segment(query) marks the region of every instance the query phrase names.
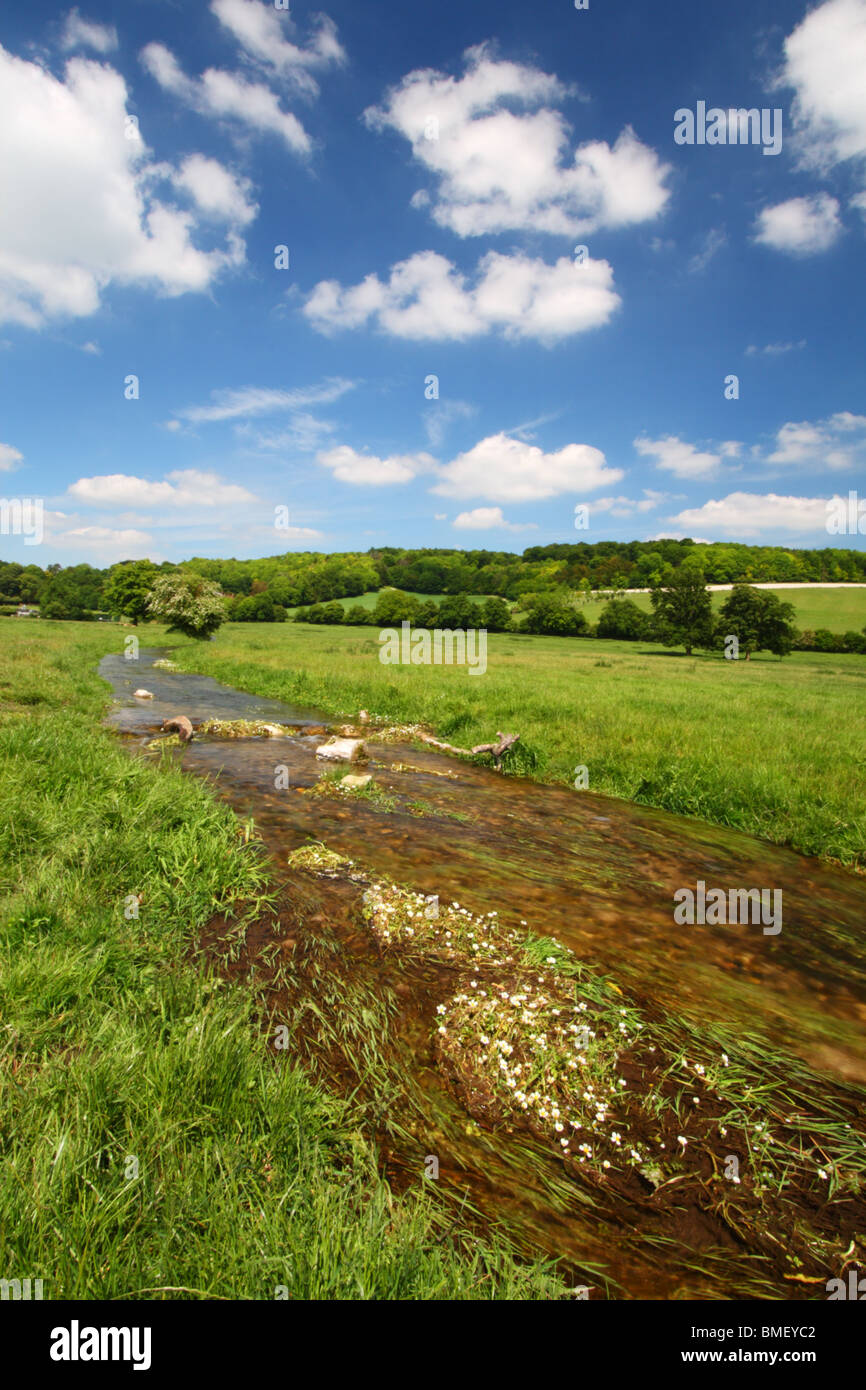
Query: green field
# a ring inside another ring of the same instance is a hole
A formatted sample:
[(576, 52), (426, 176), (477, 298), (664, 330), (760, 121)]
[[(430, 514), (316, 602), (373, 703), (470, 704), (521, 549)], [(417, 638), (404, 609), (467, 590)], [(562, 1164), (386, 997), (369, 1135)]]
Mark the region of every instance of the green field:
[[(804, 630), (815, 630), (823, 628), (835, 633), (851, 631), (862, 632), (866, 624), (866, 587), (828, 589), (804, 586), (798, 589), (771, 589), (782, 602), (790, 602), (795, 610), (795, 625)], [(371, 611), (375, 606), (379, 591), (370, 591), (359, 596), (338, 600), (346, 610), (356, 605)], [(594, 597), (578, 606), (589, 622), (596, 623), (608, 600)], [(650, 595), (646, 592), (626, 595), (630, 600), (645, 611), (651, 611)], [(728, 591), (715, 591), (711, 595), (714, 610), (718, 611), (728, 596)], [(445, 595), (411, 594), (421, 602), (432, 601), (440, 603)], [(473, 601), (481, 603), (489, 596), (485, 595), (470, 595)], [(289, 609), (290, 614), (298, 609)]]
[[(0, 804), (3, 813), (0, 921), (0, 1236), (4, 1278), (43, 1278), (45, 1299), (274, 1299), (340, 1299), (541, 1298), (560, 1295), (561, 1285), (538, 1266), (518, 1265), (504, 1250), (465, 1232), (424, 1193), (396, 1198), (377, 1174), (375, 1155), (352, 1108), (312, 1083), (294, 1063), (277, 1060), (258, 1019), (255, 980), (227, 982), (193, 962), (197, 934), (219, 908), (260, 914), (267, 903), (266, 866), (230, 811), (180, 770), (132, 759), (100, 722), (109, 694), (94, 669), (103, 652), (121, 649), (121, 632), (113, 625), (41, 622), (0, 626)], [(138, 918), (125, 916), (130, 894), (142, 895)]]
[[(823, 628), (835, 633), (850, 631), (862, 632), (866, 624), (866, 587), (847, 589), (827, 589), (805, 586), (799, 589), (770, 589), (781, 601), (791, 603), (795, 610), (794, 624), (802, 630), (815, 630)], [(606, 602), (594, 599), (581, 607), (588, 621), (596, 622)], [(646, 611), (651, 611), (651, 601), (648, 592), (627, 595), (635, 604)], [(718, 611), (729, 595), (729, 591), (715, 591), (710, 595), (714, 611)]]
[(738, 664), (708, 653), (687, 657), (651, 644), (490, 634), (487, 673), (473, 678), (464, 667), (382, 665), (376, 633), (360, 628), (231, 624), (210, 644), (180, 643), (177, 658), (181, 666), (253, 692), (319, 708), (340, 718), (355, 718), (359, 707), (388, 722), (424, 722), (446, 740), (465, 747), (489, 740), (498, 729), (521, 733), (515, 768), (546, 780), (571, 783), (576, 765), (587, 766), (590, 789), (741, 829), (851, 866), (866, 864), (866, 661), (862, 656), (795, 653), (781, 661), (764, 654)]

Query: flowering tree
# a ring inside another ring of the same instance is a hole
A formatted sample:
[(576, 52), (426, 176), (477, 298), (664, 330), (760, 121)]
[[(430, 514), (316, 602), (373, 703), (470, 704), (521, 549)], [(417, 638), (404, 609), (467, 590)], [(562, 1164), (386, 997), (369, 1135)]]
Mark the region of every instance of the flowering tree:
[(160, 577), (156, 582), (147, 605), (149, 616), (166, 624), (169, 630), (197, 639), (207, 638), (218, 629), (227, 615), (220, 590), (216, 584), (196, 574), (175, 573)]

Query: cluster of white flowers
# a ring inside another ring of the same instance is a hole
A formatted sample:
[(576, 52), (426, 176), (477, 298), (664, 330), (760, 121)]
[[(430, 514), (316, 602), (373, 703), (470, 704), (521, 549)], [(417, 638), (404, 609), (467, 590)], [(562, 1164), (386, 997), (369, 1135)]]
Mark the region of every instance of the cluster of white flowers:
[(405, 944), (423, 944), (425, 952), (449, 960), (476, 960), (496, 966), (513, 965), (518, 932), (500, 925), (496, 911), (478, 917), (456, 902), (439, 906), (432, 914), (430, 901), (424, 895), (401, 889), (391, 884), (373, 883), (364, 895), (365, 914), (375, 936), (384, 947)]
[[(623, 1158), (622, 1119), (614, 1120), (613, 1106), (623, 1098), (624, 1079), (616, 1073), (616, 1063), (624, 1040), (617, 1029), (599, 1016), (596, 1028), (574, 1021), (587, 1013), (587, 1001), (571, 1002), (560, 981), (543, 976), (525, 977), (508, 988), (475, 978), (446, 1005), (438, 1005), (440, 1047), (462, 1064), (485, 1075), (509, 1112), (524, 1116), (533, 1128), (549, 1135), (565, 1155), (581, 1163), (594, 1162), (605, 1170), (612, 1166), (604, 1151)], [(645, 1162), (639, 1147), (629, 1147), (626, 1159), (633, 1164)]]

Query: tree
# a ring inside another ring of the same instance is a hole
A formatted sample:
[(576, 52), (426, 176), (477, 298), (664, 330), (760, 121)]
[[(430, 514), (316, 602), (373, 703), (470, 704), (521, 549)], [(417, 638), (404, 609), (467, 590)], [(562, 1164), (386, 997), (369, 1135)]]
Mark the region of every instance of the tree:
[(495, 632), (505, 632), (509, 630), (511, 625), (509, 606), (500, 598), (491, 597), (486, 600), (483, 606), (483, 624), (487, 630)]
[(653, 626), (651, 616), (632, 601), (626, 598), (618, 598), (609, 602), (602, 611), (598, 621), (597, 632), (598, 637), (630, 641), (649, 639)]
[(202, 640), (213, 634), (226, 618), (226, 611), (220, 590), (215, 583), (196, 574), (179, 572), (159, 577), (156, 581), (147, 606), (148, 616), (167, 624), (169, 632), (179, 632), (186, 636)]
[(734, 634), (737, 638), (740, 652), (745, 652), (745, 659), (749, 660), (753, 651), (768, 650), (781, 657), (790, 652), (796, 635), (793, 623), (795, 612), (793, 605), (781, 602), (776, 594), (746, 585), (735, 585), (722, 607), (716, 633), (720, 639)]
[(585, 633), (587, 629), (587, 621), (583, 614), (576, 611), (573, 607), (551, 595), (539, 595), (533, 600), (522, 628), (526, 632), (535, 634), (569, 636)]
[(148, 616), (148, 602), (159, 572), (154, 564), (148, 560), (122, 562), (111, 567), (103, 591), (105, 604), (112, 613), (132, 619), (134, 625)]
[(710, 595), (705, 586), (703, 569), (687, 560), (676, 570), (666, 570), (660, 585), (652, 589), (651, 600), (656, 619), (658, 635), (663, 642), (684, 646), (688, 656), (695, 647), (711, 647), (713, 643), (713, 621)]

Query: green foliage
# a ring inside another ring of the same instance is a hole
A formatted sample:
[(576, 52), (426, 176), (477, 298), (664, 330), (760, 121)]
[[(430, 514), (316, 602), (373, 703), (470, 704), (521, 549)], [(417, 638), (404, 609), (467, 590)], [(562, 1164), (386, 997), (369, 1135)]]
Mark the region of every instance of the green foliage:
[(796, 635), (793, 623), (795, 612), (792, 604), (783, 602), (772, 592), (738, 584), (722, 605), (716, 631), (721, 642), (728, 634), (737, 636), (740, 652), (748, 659), (754, 651), (767, 650), (779, 656), (786, 655), (791, 651)]
[(121, 562), (110, 569), (104, 583), (103, 590), (104, 602), (111, 613), (132, 619), (134, 624), (148, 616), (148, 602), (159, 572), (158, 568), (148, 560)]
[(608, 603), (600, 615), (597, 627), (597, 637), (632, 641), (649, 639), (652, 635), (654, 626), (651, 616), (627, 598), (619, 598)]
[(225, 607), (220, 591), (214, 583), (199, 576), (178, 574), (163, 575), (156, 581), (147, 606), (148, 615), (165, 623), (170, 632), (177, 632), (192, 638), (203, 639), (213, 634), (225, 619)]
[(533, 599), (522, 627), (523, 631), (543, 635), (575, 636), (587, 631), (588, 625), (585, 616), (572, 606), (553, 596), (540, 595)]
[(653, 589), (651, 600), (656, 619), (656, 628), (659, 639), (668, 644), (683, 645), (689, 655), (695, 647), (709, 648), (713, 645), (714, 635), (711, 600), (705, 584), (704, 572), (698, 564), (690, 563), (665, 573), (659, 586)]

